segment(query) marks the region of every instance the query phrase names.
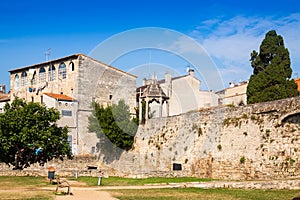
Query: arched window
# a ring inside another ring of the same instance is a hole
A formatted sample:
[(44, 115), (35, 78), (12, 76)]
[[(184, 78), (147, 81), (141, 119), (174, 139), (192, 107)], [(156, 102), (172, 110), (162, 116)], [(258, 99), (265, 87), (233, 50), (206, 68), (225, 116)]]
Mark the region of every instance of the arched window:
[(63, 62), (61, 63), (60, 63), (58, 72), (59, 74), (59, 78), (64, 79), (66, 79), (66, 66), (64, 62)]
[(74, 71), (75, 70), (75, 66), (73, 62), (70, 62), (69, 67), (69, 71)]
[(24, 70), (21, 75), (21, 86), (26, 86), (27, 84), (27, 74)]
[(33, 85), (35, 85), (37, 82), (37, 77), (36, 72), (35, 70), (32, 76), (31, 83)]
[(49, 67), (48, 74), (48, 79), (49, 81), (53, 81), (56, 80), (56, 69), (54, 65), (53, 65)]
[(44, 67), (41, 67), (39, 71), (39, 79), (40, 83), (42, 83), (46, 82), (46, 72)]
[(16, 73), (15, 78), (14, 82), (15, 80), (14, 84), (14, 88), (17, 89), (19, 88), (19, 75), (17, 74)]

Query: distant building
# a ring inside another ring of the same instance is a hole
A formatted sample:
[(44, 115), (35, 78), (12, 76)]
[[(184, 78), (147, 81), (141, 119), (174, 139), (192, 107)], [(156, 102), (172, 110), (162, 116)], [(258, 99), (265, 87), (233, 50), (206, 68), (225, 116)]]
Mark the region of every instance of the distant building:
[(300, 78), (295, 78), (294, 80), (297, 85), (297, 88), (299, 92), (300, 90)]
[[(210, 107), (217, 106), (217, 96), (214, 92), (210, 91), (200, 91), (200, 81), (194, 75), (194, 70), (190, 68), (187, 75), (180, 76), (172, 78), (170, 74), (166, 72), (165, 79), (157, 81), (155, 75), (151, 80), (144, 79), (143, 86), (137, 88), (137, 102), (143, 101), (145, 98), (145, 92), (148, 92), (150, 88), (160, 88), (156, 90), (159, 91), (157, 96), (150, 95), (149, 100), (149, 114), (153, 117), (178, 115), (187, 112)], [(165, 100), (162, 104), (158, 99), (160, 95)]]
[(247, 103), (247, 97), (246, 93), (248, 84), (248, 81), (243, 81), (245, 82), (241, 82), (238, 84), (234, 84), (236, 83), (231, 82), (229, 87), (215, 93), (220, 96), (219, 97), (218, 104), (221, 105), (246, 105)]
[(25, 67), (10, 70), (11, 101), (18, 97), (30, 102), (38, 102), (43, 103), (47, 106), (57, 108), (61, 114), (61, 118), (58, 123), (59, 126), (68, 126), (70, 131), (69, 136), (69, 141), (72, 146), (72, 150), (74, 154), (95, 154), (98, 150), (97, 146), (99, 141), (95, 134), (88, 132), (88, 118), (92, 112), (91, 103), (95, 101), (103, 105), (108, 105), (113, 103), (117, 103), (120, 99), (124, 99), (126, 104), (130, 106), (131, 112), (134, 112), (135, 100), (136, 76), (113, 67), (87, 56), (82, 54), (75, 54), (69, 56)]
[(0, 113), (3, 113), (4, 112), (4, 108), (5, 104), (10, 102), (10, 98), (9, 94), (6, 94), (6, 90), (5, 87), (6, 89), (5, 85), (0, 85)]

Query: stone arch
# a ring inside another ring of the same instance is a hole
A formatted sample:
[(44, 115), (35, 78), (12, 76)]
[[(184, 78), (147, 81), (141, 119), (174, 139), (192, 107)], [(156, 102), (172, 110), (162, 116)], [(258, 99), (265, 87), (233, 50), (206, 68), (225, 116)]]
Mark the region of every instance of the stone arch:
[(66, 68), (66, 64), (63, 62), (61, 62), (58, 68), (59, 72), (58, 70), (59, 78), (64, 79), (66, 79), (67, 73)]
[(27, 75), (26, 71), (23, 71), (21, 74), (21, 86), (26, 86), (27, 84)]
[(46, 71), (44, 67), (41, 67), (39, 70), (39, 79), (40, 83), (42, 83), (46, 82)]
[(295, 123), (300, 124), (300, 110), (299, 110), (286, 114), (285, 115), (281, 117), (280, 121), (281, 125), (283, 123), (289, 122), (290, 123)]
[(71, 61), (69, 64), (69, 71), (71, 71), (71, 72), (75, 70), (75, 64)]
[(16, 74), (14, 80), (14, 88), (17, 89), (19, 88), (19, 76), (20, 75)]

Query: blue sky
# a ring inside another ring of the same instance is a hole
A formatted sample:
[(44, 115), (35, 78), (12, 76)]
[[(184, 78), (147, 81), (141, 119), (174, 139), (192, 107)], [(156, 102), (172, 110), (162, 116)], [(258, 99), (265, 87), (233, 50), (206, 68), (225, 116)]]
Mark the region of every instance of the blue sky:
[[(190, 37), (202, 46), (215, 63), (226, 87), (229, 81), (247, 80), (252, 72), (249, 60), (249, 56), (252, 50), (258, 50), (265, 33), (274, 28), (278, 34), (283, 36), (286, 46), (289, 50), (292, 61), (293, 76), (300, 72), (300, 0), (272, 1), (268, 0), (262, 1), (255, 0), (249, 1), (212, 0), (200, 1), (187, 0), (183, 1), (169, 0), (160, 0), (145, 1), (139, 0), (118, 1), (114, 0), (106, 1), (93, 1), (89, 0), (83, 1), (63, 1), (53, 0), (49, 1), (31, 0), (1, 0), (0, 5), (0, 63), (1, 69), (0, 82), (9, 86), (9, 75), (8, 70), (45, 61), (45, 52), (51, 47), (50, 59), (54, 59), (77, 53), (89, 54), (98, 45), (115, 35), (131, 29), (146, 27), (155, 27), (164, 28), (176, 31)], [(185, 74), (186, 62), (175, 59), (160, 51), (148, 50), (144, 54), (138, 53), (129, 55), (127, 59), (120, 59), (112, 64), (126, 71), (137, 66), (146, 65), (151, 62), (161, 64), (170, 63), (171, 67), (175, 68), (176, 74)], [(182, 48), (189, 48), (188, 44), (184, 44), (185, 40), (175, 43)], [(173, 62), (166, 62), (162, 59), (169, 59)], [(106, 60), (100, 56), (100, 60)], [(128, 62), (136, 59), (136, 62)]]

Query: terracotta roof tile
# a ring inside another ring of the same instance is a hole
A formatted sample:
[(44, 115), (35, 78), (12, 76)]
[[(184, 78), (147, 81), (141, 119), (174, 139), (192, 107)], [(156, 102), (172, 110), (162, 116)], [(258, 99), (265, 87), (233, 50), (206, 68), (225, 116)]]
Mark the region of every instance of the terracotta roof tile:
[(0, 102), (9, 101), (10, 101), (10, 97), (7, 95), (0, 95)]
[(47, 93), (43, 93), (46, 95), (50, 97), (54, 98), (58, 100), (67, 101), (75, 101), (75, 99), (66, 95), (62, 94)]

